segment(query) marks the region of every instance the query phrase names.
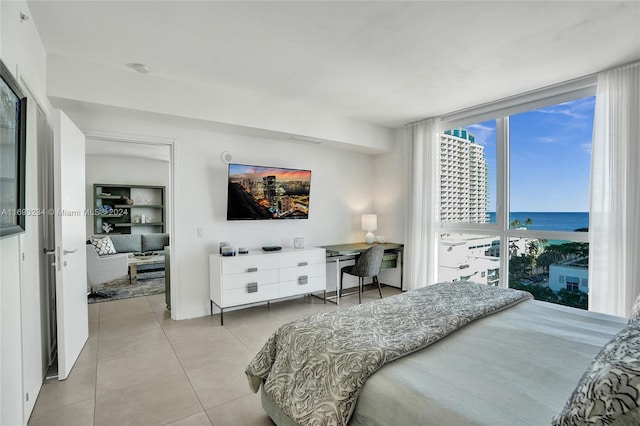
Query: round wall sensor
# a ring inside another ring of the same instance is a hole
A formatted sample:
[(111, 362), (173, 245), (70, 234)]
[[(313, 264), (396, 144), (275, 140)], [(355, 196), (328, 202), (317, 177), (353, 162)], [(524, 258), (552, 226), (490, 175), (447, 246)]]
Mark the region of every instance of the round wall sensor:
[(144, 64), (140, 63), (130, 63), (126, 65), (132, 69), (140, 73), (145, 74), (149, 73), (150, 71), (150, 67)]
[(221, 159), (224, 164), (229, 164), (232, 160), (232, 155), (227, 151), (223, 151), (221, 154)]

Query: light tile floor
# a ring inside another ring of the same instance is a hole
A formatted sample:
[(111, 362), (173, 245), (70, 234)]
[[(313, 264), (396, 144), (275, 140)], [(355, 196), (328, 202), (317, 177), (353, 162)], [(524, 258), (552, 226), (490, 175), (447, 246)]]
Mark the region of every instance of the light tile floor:
[[(306, 297), (250, 308), (225, 313), (225, 326), (220, 326), (218, 315), (174, 322), (165, 308), (163, 295), (89, 304), (89, 338), (68, 380), (44, 384), (28, 424), (33, 426), (42, 425), (118, 425), (150, 426), (155, 425), (190, 426), (211, 425), (217, 426), (274, 425), (261, 408), (259, 395), (250, 392), (244, 372), (247, 365), (277, 326), (319, 312), (337, 310), (336, 305), (313, 297)], [(342, 298), (340, 309), (358, 303), (357, 293)], [(376, 288), (364, 292), (363, 302), (379, 298)], [(383, 287), (383, 296), (400, 293), (397, 288)]]

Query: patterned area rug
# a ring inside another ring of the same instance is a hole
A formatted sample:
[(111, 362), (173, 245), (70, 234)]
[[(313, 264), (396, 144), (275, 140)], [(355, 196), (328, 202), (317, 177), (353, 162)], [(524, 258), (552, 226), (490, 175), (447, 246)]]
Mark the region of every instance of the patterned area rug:
[(165, 292), (165, 270), (160, 271), (138, 272), (137, 282), (130, 283), (127, 276), (114, 280), (110, 282), (94, 286), (93, 291), (102, 294), (107, 297), (91, 296), (88, 297), (88, 303), (95, 303), (128, 298), (151, 295), (160, 294)]

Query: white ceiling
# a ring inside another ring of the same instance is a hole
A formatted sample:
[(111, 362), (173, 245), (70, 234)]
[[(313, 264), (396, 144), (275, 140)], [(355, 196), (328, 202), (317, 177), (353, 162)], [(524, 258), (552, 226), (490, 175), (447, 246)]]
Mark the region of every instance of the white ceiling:
[(47, 52), (122, 69), (134, 61), (149, 65), (155, 75), (207, 85), (239, 87), (328, 108), (344, 117), (394, 127), (575, 78), (640, 59), (640, 2), (594, 1), (456, 2), (356, 1), (300, 2), (245, 1), (27, 1)]

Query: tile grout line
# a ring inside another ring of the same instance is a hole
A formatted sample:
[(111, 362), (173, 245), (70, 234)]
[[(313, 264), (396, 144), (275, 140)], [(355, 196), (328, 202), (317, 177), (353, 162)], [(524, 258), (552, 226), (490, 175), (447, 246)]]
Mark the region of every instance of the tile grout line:
[[(172, 345), (165, 332), (164, 328), (158, 318), (155, 311), (154, 311), (150, 301), (147, 296), (142, 296), (142, 297), (151, 309), (151, 312), (160, 329), (162, 330), (163, 335), (170, 347), (173, 354), (181, 369), (183, 374), (188, 377), (177, 355), (174, 350)], [(117, 389), (108, 392), (104, 394), (105, 396), (113, 393), (121, 391), (123, 389)], [(151, 382), (156, 379), (151, 379), (137, 384), (138, 385), (143, 385)], [(97, 402), (97, 378), (96, 376), (95, 397), (95, 401)], [(102, 361), (109, 361), (114, 359), (121, 358), (121, 357), (117, 357), (113, 358), (109, 358)], [(95, 403), (94, 402), (94, 426), (95, 424)], [(135, 355), (134, 353), (129, 355), (123, 355), (122, 357), (127, 357), (125, 356)], [(142, 352), (138, 352), (137, 354), (142, 353), (148, 352), (147, 350)], [(97, 376), (97, 362), (96, 364), (96, 374)], [(175, 422), (181, 419), (177, 419), (172, 421)], [(98, 358), (98, 352), (95, 357)], [(199, 397), (198, 402), (200, 403)], [(197, 398), (197, 395), (194, 391)], [(98, 338), (99, 341), (99, 335)]]
[[(153, 308), (149, 299), (147, 299), (155, 318), (159, 325), (167, 341), (181, 369), (193, 392), (197, 399), (200, 406), (208, 421), (213, 425), (212, 421), (209, 417), (204, 406), (200, 397), (197, 392), (178, 355), (175, 350), (174, 345), (169, 338), (164, 327), (162, 323), (158, 318), (158, 316), (156, 312)], [(199, 413), (194, 413), (181, 419), (174, 420), (169, 423), (164, 424), (167, 425), (186, 418), (194, 415)]]

